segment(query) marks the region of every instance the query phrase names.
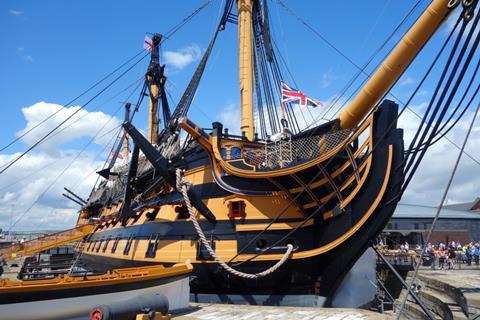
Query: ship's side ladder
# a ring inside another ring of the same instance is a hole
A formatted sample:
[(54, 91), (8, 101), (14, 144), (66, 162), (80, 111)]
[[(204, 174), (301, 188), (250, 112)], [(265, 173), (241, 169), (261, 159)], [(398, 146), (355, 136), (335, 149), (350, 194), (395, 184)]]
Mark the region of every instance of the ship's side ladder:
[(0, 249), (0, 255), (7, 261), (9, 261), (19, 257), (33, 254), (57, 247), (64, 244), (75, 242), (80, 240), (93, 231), (95, 225), (91, 224), (84, 224), (86, 225), (81, 225), (74, 228), (40, 237), (20, 243), (17, 243), (7, 247)]

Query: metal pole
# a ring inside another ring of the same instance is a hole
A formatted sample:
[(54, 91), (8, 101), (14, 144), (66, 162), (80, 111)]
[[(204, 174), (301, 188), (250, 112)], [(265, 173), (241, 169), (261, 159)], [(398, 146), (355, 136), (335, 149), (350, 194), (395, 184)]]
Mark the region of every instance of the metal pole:
[(391, 301), (393, 304), (395, 301), (395, 300), (392, 295), (391, 295), (386, 287), (380, 278), (380, 276), (377, 272), (377, 276), (378, 282), (379, 284), (388, 296), (388, 297)]
[(430, 320), (435, 320), (436, 318), (420, 299), (414, 292), (410, 290), (410, 288), (401, 276), (389, 262), (381, 252), (377, 249), (375, 245), (372, 245), (373, 250), (375, 251), (380, 258), (387, 266), (397, 278), (405, 289), (407, 290), (407, 295), (410, 294), (418, 305), (420, 306)]

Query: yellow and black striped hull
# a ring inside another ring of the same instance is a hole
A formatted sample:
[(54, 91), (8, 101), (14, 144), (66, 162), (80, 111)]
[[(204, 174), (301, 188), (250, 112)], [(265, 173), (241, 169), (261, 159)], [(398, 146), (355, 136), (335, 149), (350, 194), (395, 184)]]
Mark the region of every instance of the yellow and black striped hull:
[[(256, 177), (248, 178), (229, 173), (207, 148), (194, 167), (186, 167), (185, 178), (192, 182), (194, 191), (215, 216), (215, 224), (199, 215), (201, 226), (219, 257), (241, 271), (251, 273), (261, 272), (275, 263), (282, 257), (288, 244), (294, 244), (294, 250), (289, 260), (273, 274), (257, 280), (248, 280), (229, 275), (217, 265), (202, 246), (189, 218), (185, 214), (180, 195), (174, 190), (138, 209), (123, 227), (119, 219), (107, 219), (99, 224), (95, 231), (78, 250), (82, 252), (82, 259), (93, 268), (102, 271), (112, 268), (155, 264), (160, 263), (166, 265), (189, 261), (194, 265), (191, 281), (191, 291), (195, 299), (204, 301), (216, 296), (218, 301), (231, 301), (231, 296), (240, 296), (258, 303), (278, 304), (287, 297), (301, 297), (288, 300), (310, 305), (320, 300), (327, 305), (345, 275), (387, 223), (399, 200), (397, 196), (403, 176), (403, 141), (402, 132), (395, 125), (397, 115), (395, 103), (385, 102), (364, 125), (363, 132), (367, 133), (365, 141), (352, 152), (357, 169), (345, 152), (337, 152), (322, 161), (301, 164), (292, 172), (268, 177), (261, 173)], [(243, 201), (244, 214), (232, 217), (229, 205), (233, 201)], [(101, 211), (103, 216), (110, 217), (121, 209), (120, 201)], [(310, 179), (321, 170), (328, 170), (328, 178), (322, 174), (315, 182)], [(275, 243), (275, 247), (264, 253), (263, 249)], [(244, 191), (236, 193), (232, 188)], [(284, 207), (282, 215), (277, 217)]]

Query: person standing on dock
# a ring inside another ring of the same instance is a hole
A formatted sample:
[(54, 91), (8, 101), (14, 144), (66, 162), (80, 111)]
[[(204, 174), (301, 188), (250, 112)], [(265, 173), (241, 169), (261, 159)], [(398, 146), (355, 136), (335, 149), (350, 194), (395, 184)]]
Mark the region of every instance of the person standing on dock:
[(6, 262), (3, 256), (4, 255), (0, 255), (0, 278), (1, 278), (4, 272), (4, 270), (3, 266), (6, 265)]
[(467, 263), (467, 266), (471, 266), (472, 258), (472, 249), (470, 244), (467, 244), (464, 249), (465, 254)]
[(429, 243), (427, 246), (427, 254), (430, 260), (430, 266), (432, 270), (435, 270), (435, 259), (436, 259), (434, 247)]
[(455, 244), (456, 243), (452, 242), (448, 249), (448, 269), (453, 269), (454, 267), (454, 263), (456, 256), (456, 251)]
[(473, 255), (475, 263), (475, 264), (477, 267), (478, 268), (480, 260), (479, 262), (480, 253), (479, 250), (479, 246), (478, 242), (474, 244), (473, 249)]

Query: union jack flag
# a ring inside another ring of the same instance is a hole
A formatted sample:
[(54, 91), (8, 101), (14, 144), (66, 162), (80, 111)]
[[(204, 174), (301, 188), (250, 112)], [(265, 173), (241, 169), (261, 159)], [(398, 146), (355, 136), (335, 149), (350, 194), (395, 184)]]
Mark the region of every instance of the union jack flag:
[(310, 106), (312, 107), (323, 106), (321, 102), (315, 99), (311, 98), (307, 96), (302, 92), (296, 89), (292, 88), (287, 85), (282, 81), (281, 80), (282, 99), (282, 103), (297, 103), (301, 106)]
[(144, 41), (143, 47), (150, 52), (152, 52), (153, 46), (153, 42), (151, 38), (146, 35)]

